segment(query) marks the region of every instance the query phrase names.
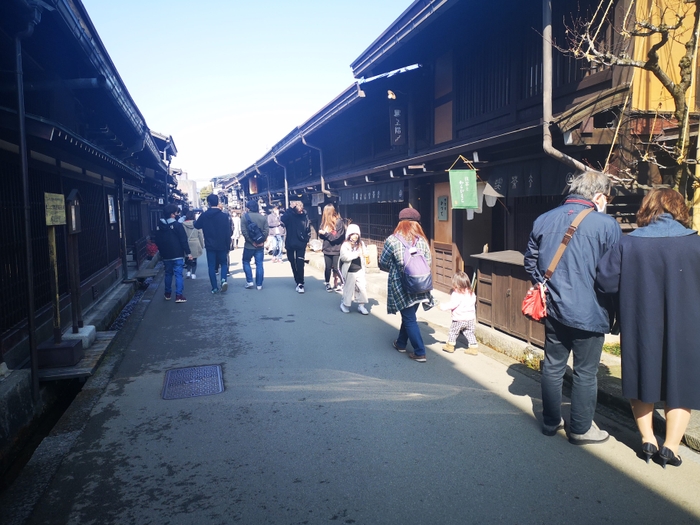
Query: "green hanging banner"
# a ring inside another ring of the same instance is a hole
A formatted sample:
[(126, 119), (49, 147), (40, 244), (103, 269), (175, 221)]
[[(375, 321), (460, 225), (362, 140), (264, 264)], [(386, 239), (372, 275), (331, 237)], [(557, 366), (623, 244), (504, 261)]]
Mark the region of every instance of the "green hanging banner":
[(478, 209), (477, 187), (476, 176), (476, 171), (469, 169), (458, 169), (454, 170), (449, 170), (450, 187), (452, 200), (452, 209)]

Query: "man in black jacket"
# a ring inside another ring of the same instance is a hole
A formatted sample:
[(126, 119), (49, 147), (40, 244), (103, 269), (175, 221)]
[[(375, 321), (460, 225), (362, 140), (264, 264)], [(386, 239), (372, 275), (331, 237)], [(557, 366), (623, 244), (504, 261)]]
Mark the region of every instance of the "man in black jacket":
[(174, 204), (167, 204), (163, 210), (164, 218), (160, 219), (156, 232), (156, 242), (165, 267), (164, 290), (164, 296), (166, 300), (171, 300), (173, 275), (175, 278), (176, 296), (175, 303), (181, 303), (187, 302), (183, 292), (184, 285), (183, 276), (184, 259), (185, 255), (191, 260), (191, 254), (184, 227), (177, 219), (178, 207)]
[[(232, 222), (229, 216), (220, 209), (218, 196), (213, 193), (206, 197), (209, 208), (194, 222), (194, 227), (203, 230), (210, 280), (213, 294), (226, 291), (228, 287), (227, 281), (228, 273), (228, 254), (230, 250), (232, 233)], [(217, 266), (221, 268), (220, 282), (217, 278)]]
[(304, 293), (305, 250), (310, 237), (310, 221), (301, 201), (291, 201), (289, 210), (288, 208), (280, 219), (285, 226), (287, 234), (285, 244), (287, 252), (287, 256), (293, 271), (295, 282), (297, 283), (296, 290), (300, 295)]

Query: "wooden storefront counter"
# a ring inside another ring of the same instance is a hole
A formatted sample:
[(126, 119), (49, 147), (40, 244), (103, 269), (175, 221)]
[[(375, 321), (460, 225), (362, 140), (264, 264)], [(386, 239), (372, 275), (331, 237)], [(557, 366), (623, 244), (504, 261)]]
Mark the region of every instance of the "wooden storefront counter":
[(524, 257), (520, 252), (510, 250), (499, 252), (477, 254), (470, 256), (478, 261), (477, 272), (477, 318), (479, 322), (540, 347), (544, 347), (544, 323), (532, 321), (521, 314), (522, 301), (531, 285), (529, 277), (525, 271), (523, 263)]

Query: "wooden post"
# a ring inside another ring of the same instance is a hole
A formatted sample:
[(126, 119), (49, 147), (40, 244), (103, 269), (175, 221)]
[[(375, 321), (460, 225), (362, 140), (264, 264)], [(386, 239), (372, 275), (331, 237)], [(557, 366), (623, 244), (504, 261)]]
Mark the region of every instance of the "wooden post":
[(53, 306), (53, 331), (54, 343), (58, 344), (61, 343), (62, 338), (60, 316), (60, 303), (58, 277), (57, 252), (55, 226), (48, 226), (48, 233), (49, 254), (50, 270), (50, 282)]

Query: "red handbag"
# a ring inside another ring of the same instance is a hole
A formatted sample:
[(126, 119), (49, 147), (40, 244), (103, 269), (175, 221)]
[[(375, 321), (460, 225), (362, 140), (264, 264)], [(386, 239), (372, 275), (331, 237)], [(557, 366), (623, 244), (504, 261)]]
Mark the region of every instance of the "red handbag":
[(546, 286), (542, 283), (538, 283), (537, 285), (530, 288), (525, 297), (522, 303), (522, 314), (535, 321), (539, 321), (543, 318), (547, 316), (546, 305), (546, 296), (545, 298)]
[(589, 213), (593, 211), (593, 208), (588, 208), (577, 215), (567, 230), (562, 241), (549, 266), (544, 275), (544, 282), (538, 283), (529, 289), (522, 303), (521, 308), (523, 315), (535, 321), (539, 321), (547, 316), (546, 305), (546, 282), (550, 279), (566, 248), (576, 230), (581, 222)]

